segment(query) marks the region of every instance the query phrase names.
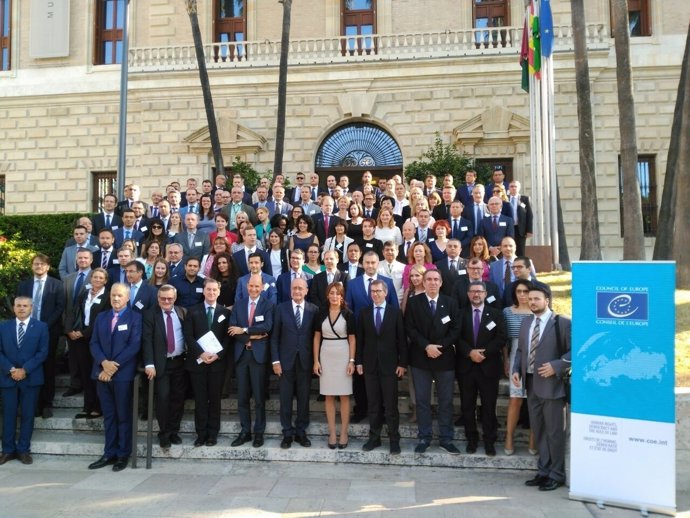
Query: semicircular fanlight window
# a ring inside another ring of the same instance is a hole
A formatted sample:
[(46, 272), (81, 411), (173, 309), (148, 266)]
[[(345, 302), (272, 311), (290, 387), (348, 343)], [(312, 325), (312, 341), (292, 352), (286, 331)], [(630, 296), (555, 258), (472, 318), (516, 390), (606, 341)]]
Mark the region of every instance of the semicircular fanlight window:
[(316, 161), (316, 168), (343, 167), (351, 167), (355, 168), (368, 167), (402, 166), (402, 155), (399, 147), (393, 138), (385, 131), (374, 125), (362, 123), (354, 123), (342, 126), (333, 131), (323, 142), (317, 154)]

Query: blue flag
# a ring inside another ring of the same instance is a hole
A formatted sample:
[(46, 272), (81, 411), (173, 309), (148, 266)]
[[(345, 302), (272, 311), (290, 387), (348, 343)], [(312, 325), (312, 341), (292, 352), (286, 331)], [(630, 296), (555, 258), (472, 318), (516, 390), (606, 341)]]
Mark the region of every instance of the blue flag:
[(540, 7), (540, 26), (541, 52), (542, 56), (547, 58), (551, 56), (553, 45), (553, 19), (550, 0), (542, 0)]

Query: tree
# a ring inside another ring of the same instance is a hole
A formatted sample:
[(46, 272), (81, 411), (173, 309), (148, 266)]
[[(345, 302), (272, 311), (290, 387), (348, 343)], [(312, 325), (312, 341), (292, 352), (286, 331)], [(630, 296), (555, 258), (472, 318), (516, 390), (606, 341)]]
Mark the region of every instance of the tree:
[(452, 174), (454, 178), (454, 184), (459, 185), (464, 184), (464, 174), (466, 170), (472, 167), (472, 161), (469, 156), (458, 152), (455, 147), (449, 144), (444, 144), (438, 131), (435, 135), (434, 144), (426, 151), (421, 155), (420, 160), (412, 161), (405, 169), (405, 176), (408, 180), (413, 179), (423, 180), (428, 173), (440, 177), (448, 173)]
[(640, 187), (637, 175), (637, 163), (636, 128), (633, 93), (632, 88), (632, 73), (630, 59), (628, 5), (627, 0), (611, 0), (616, 59), (616, 68), (618, 97), (620, 141), (621, 145), (620, 151), (623, 189), (623, 230), (624, 260), (645, 260), (645, 253)]
[(571, 0), (571, 14), (573, 30), (575, 71), (579, 136), (579, 151), (581, 194), (581, 233), (580, 260), (602, 260), (599, 228), (593, 129), (590, 82), (586, 38), (586, 26), (583, 0)]
[(292, 0), (279, 0), (283, 5), (283, 11), (280, 62), (279, 67), (278, 98), (277, 116), (276, 137), (273, 178), (282, 173), (285, 133), (286, 105), (287, 83), (289, 44), (291, 20), (291, 6)]
[[(676, 220), (675, 213), (678, 185), (687, 185), (687, 182), (678, 182), (678, 176), (684, 172), (687, 174), (688, 162), (685, 162), (685, 171), (679, 168), (680, 141), (683, 133), (688, 131), (687, 126), (690, 121), (683, 119), (683, 107), (690, 84), (688, 77), (690, 61), (690, 28), (689, 26), (681, 70), (668, 153), (663, 192), (659, 211), (657, 231), (653, 256), (653, 260), (669, 260), (673, 258), (674, 244), (674, 224)], [(681, 129), (684, 124), (686, 129)]]
[(211, 91), (207, 68), (206, 65), (202, 40), (197, 15), (197, 0), (185, 0), (187, 11), (190, 19), (199, 73), (210, 137), (216, 170), (217, 173), (225, 173), (223, 161)]

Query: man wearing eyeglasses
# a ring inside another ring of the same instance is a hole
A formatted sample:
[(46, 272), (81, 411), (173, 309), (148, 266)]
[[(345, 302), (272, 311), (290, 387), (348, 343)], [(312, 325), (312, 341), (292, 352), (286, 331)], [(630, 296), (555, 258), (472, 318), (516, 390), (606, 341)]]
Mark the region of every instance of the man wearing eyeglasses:
[[(467, 293), (470, 283), (474, 281), (482, 281), (482, 277), (484, 266), (484, 262), (480, 259), (475, 257), (469, 260), (466, 267), (467, 275), (459, 278), (455, 284), (453, 291), (453, 297), (458, 303), (461, 310), (470, 305), (470, 302)], [(488, 281), (484, 281), (487, 294), (485, 300), (485, 304), (496, 309), (503, 309), (503, 304), (498, 287), (494, 282)]]

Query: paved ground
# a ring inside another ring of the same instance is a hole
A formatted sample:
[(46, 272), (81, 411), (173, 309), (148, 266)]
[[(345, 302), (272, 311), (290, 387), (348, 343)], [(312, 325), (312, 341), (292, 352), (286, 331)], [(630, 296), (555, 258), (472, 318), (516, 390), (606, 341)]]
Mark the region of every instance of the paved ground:
[[(546, 493), (524, 486), (525, 473), (517, 472), (418, 467), (368, 466), (345, 464), (272, 462), (157, 460), (151, 470), (130, 468), (115, 474), (107, 467), (97, 471), (86, 470), (90, 458), (36, 455), (33, 466), (24, 466), (15, 460), (0, 468), (0, 515), (4, 518), (37, 517), (64, 518), (84, 518), (109, 516), (214, 518), (219, 517), (279, 517), (299, 518), (315, 516), (384, 517), (471, 517), (618, 518), (639, 516), (639, 512), (613, 508), (601, 510), (594, 505), (569, 500), (566, 488)], [(689, 455), (679, 455), (679, 493), (678, 510), (690, 517), (690, 481), (688, 465)]]

